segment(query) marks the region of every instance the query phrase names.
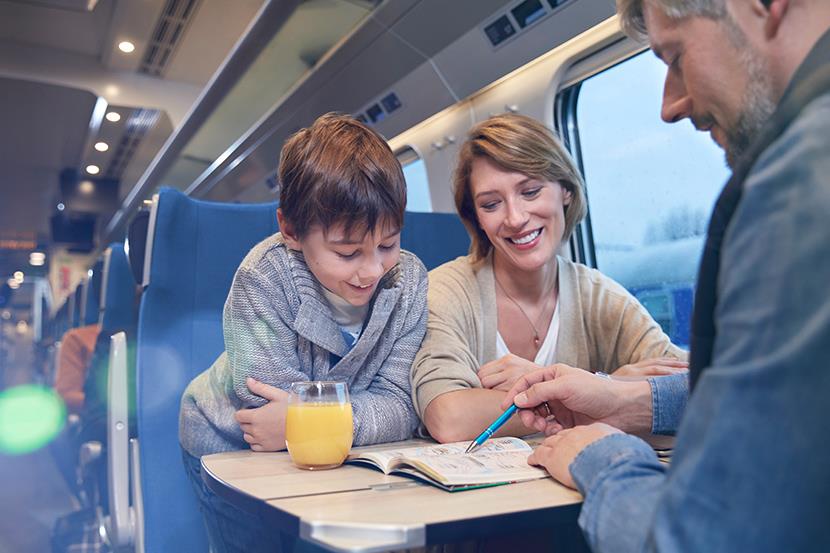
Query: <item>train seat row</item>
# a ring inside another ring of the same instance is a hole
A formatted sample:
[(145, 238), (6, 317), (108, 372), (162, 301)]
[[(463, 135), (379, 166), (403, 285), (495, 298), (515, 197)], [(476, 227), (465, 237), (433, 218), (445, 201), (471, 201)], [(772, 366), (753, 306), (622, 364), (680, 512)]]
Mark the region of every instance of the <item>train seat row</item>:
[[(134, 219), (129, 232), (128, 251), (120, 244), (112, 244), (105, 257), (101, 301), (102, 341), (108, 342), (107, 382), (108, 414), (101, 442), (84, 444), (85, 474), (107, 492), (99, 494), (102, 526), (114, 549), (133, 548), (137, 551), (206, 551), (207, 545), (200, 513), (183, 469), (177, 435), (179, 400), (190, 380), (211, 364), (223, 349), (222, 309), (236, 269), (253, 245), (278, 230), (275, 214), (276, 204), (222, 204), (191, 199), (174, 189), (163, 189), (154, 197), (150, 210)], [(459, 218), (453, 214), (407, 212), (401, 239), (402, 248), (415, 252), (429, 269), (468, 251), (469, 238)], [(136, 311), (136, 282), (140, 283), (140, 304)]]

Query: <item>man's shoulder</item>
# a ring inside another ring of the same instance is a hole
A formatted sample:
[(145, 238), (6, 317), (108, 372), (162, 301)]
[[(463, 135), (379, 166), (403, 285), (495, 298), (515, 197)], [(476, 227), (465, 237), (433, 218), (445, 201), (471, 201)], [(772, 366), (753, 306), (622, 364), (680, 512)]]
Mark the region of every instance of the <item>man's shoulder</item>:
[(800, 113), (778, 139), (774, 142), (760, 155), (747, 180), (746, 187), (750, 189), (759, 182), (756, 176), (766, 176), (768, 171), (782, 171), (796, 169), (813, 173), (812, 167), (825, 166), (830, 163), (830, 96), (830, 91), (818, 97), (805, 106)]

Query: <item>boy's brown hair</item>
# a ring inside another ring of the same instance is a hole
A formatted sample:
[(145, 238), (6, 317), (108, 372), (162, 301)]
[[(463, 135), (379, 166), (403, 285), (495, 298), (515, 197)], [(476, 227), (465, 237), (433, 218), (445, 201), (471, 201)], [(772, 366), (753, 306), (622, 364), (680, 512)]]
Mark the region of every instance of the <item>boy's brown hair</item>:
[(378, 224), (398, 229), (402, 229), (406, 198), (406, 185), (400, 164), (384, 139), (377, 133), (348, 115), (329, 113), (318, 118), (310, 127), (299, 130), (286, 141), (281, 152), (278, 175), (280, 183), (280, 209), (285, 220), (290, 223), (295, 237), (302, 239), (315, 225), (320, 225), (325, 233), (334, 224), (343, 224), (346, 234), (350, 235), (353, 230), (373, 232)]

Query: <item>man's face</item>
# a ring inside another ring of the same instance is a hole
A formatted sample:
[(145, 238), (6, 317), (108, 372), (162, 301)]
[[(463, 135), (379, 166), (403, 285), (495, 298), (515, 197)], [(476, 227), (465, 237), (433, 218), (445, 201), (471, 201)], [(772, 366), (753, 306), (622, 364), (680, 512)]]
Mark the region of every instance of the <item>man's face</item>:
[(725, 151), (727, 162), (732, 167), (748, 147), (775, 109), (771, 84), (765, 61), (751, 46), (743, 32), (730, 15), (718, 20), (697, 16), (675, 19), (668, 18), (660, 8), (645, 1), (644, 12), (651, 48), (668, 66), (663, 95), (662, 118), (670, 123), (689, 118), (697, 130), (708, 131), (715, 142)]

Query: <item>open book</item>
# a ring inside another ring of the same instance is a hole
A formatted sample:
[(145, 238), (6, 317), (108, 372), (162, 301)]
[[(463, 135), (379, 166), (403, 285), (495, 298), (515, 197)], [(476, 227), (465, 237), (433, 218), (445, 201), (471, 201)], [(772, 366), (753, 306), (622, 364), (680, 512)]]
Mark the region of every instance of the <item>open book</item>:
[(544, 478), (548, 476), (545, 470), (527, 465), (527, 458), (533, 450), (526, 442), (518, 438), (504, 437), (489, 440), (474, 453), (464, 454), (469, 442), (461, 442), (415, 447), (357, 452), (349, 456), (346, 462), (369, 464), (388, 474), (392, 473), (406, 475), (418, 478), (448, 491), (457, 491)]

